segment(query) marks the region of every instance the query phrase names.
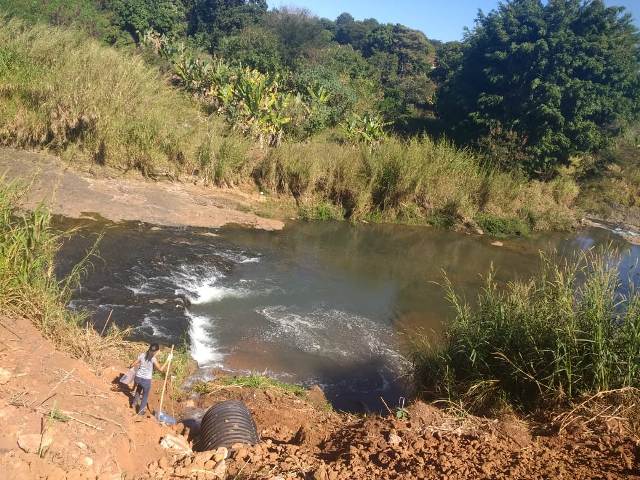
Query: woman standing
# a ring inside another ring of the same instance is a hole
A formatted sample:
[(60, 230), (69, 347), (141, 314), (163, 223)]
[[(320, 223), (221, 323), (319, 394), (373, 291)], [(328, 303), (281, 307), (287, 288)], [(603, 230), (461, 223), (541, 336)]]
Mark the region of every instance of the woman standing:
[(137, 370), (134, 382), (134, 388), (135, 394), (130, 401), (130, 406), (133, 407), (140, 403), (138, 414), (143, 416), (147, 406), (148, 398), (151, 388), (151, 383), (154, 367), (164, 373), (167, 365), (171, 359), (172, 353), (168, 355), (165, 365), (161, 366), (155, 357), (160, 348), (158, 344), (155, 343), (150, 345), (146, 353), (141, 353), (131, 367)]

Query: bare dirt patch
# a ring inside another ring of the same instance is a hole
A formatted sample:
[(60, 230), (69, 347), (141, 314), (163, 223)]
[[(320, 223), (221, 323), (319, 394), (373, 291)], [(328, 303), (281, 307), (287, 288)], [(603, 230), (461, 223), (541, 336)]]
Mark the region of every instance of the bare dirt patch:
[(42, 202), (50, 206), (54, 213), (78, 219), (88, 213), (96, 213), (112, 221), (132, 220), (162, 225), (206, 227), (214, 228), (229, 224), (239, 224), (267, 230), (279, 230), (285, 225), (279, 220), (262, 218), (252, 212), (259, 208), (266, 200), (258, 192), (248, 193), (239, 190), (223, 189), (188, 183), (148, 180), (136, 175), (124, 175), (120, 172), (94, 167), (84, 172), (73, 169), (55, 157), (45, 154), (2, 148), (0, 152), (0, 175), (4, 175), (9, 179), (19, 179), (32, 184), (24, 203), (24, 208), (32, 208)]
[[(418, 402), (408, 407), (406, 418), (349, 415), (328, 410), (313, 396), (313, 401), (277, 389), (263, 390), (221, 386), (208, 395), (200, 398), (198, 403), (205, 408), (219, 401), (233, 398), (243, 400), (252, 412), (264, 441), (258, 446), (236, 448), (227, 464), (227, 478), (275, 479), (289, 478), (323, 480), (356, 479), (509, 479), (558, 478), (573, 479), (628, 479), (639, 478), (637, 445), (633, 439), (605, 423), (591, 430), (575, 429), (570, 433), (541, 436), (533, 433), (537, 428), (512, 415), (497, 419), (485, 419), (471, 416), (455, 417), (429, 404)], [(175, 471), (180, 471), (183, 463), (177, 462)], [(154, 478), (153, 470), (147, 478)]]

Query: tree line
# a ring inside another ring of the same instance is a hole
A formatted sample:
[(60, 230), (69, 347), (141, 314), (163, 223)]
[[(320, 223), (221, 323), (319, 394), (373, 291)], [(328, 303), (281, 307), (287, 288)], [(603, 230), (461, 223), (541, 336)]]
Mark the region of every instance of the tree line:
[[(428, 38), (423, 32), (398, 24), (382, 23), (374, 19), (357, 20), (345, 12), (334, 20), (318, 17), (305, 10), (292, 8), (269, 9), (266, 0), (52, 0), (34, 16), (46, 15), (51, 23), (72, 23), (95, 14), (101, 21), (88, 22), (94, 34), (115, 45), (139, 44), (150, 30), (170, 41), (181, 42), (191, 51), (221, 59), (232, 67), (249, 68), (265, 75), (275, 75), (291, 92), (317, 91), (325, 95), (312, 133), (352, 120), (352, 115), (377, 116), (392, 130), (406, 136), (425, 132), (448, 138), (482, 152), (488, 163), (506, 170), (521, 170), (531, 176), (546, 178), (554, 175), (558, 166), (587, 161), (604, 148), (630, 124), (636, 121), (640, 108), (640, 36), (631, 16), (621, 7), (607, 7), (602, 0), (505, 0), (487, 14), (480, 13), (461, 41), (444, 43)], [(25, 14), (29, 9), (27, 0), (10, 0), (8, 10)]]

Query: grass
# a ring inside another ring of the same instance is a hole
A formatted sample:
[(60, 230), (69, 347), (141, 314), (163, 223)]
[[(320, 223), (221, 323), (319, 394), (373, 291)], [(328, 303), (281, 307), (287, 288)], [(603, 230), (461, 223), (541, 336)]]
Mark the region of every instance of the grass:
[(546, 183), (531, 181), (519, 175), (488, 170), (473, 152), (425, 136), (406, 140), (390, 136), (375, 147), (350, 144), (337, 136), (319, 135), (302, 143), (286, 138), (278, 147), (267, 147), (229, 130), (221, 116), (210, 114), (186, 93), (173, 87), (156, 67), (146, 63), (142, 55), (105, 46), (80, 31), (37, 25), (0, 17), (0, 143), (23, 148), (47, 148), (71, 162), (91, 162), (125, 171), (136, 170), (150, 177), (167, 176), (171, 178), (185, 177), (220, 187), (245, 186), (272, 194), (270, 198), (286, 203), (293, 199), (300, 217), (312, 220), (338, 220), (389, 222), (446, 226), (486, 224), (500, 235), (518, 233), (526, 223), (532, 230), (563, 229), (575, 225), (574, 201), (579, 189), (568, 175)]
[(73, 290), (77, 285), (86, 261), (76, 266), (67, 278), (57, 279), (54, 273), (55, 256), (65, 235), (52, 230), (50, 213), (42, 206), (28, 213), (17, 210), (24, 189), (15, 184), (9, 184), (0, 179), (0, 309), (7, 318), (22, 317), (31, 320), (44, 336), (52, 341), (55, 346), (91, 363), (97, 363), (109, 355), (112, 349), (121, 343), (126, 332), (113, 326), (101, 337), (87, 322), (83, 315), (71, 312), (66, 308)]
[[(183, 395), (182, 386), (189, 376), (195, 372), (196, 366), (189, 352), (188, 345), (186, 341), (174, 348), (170, 373), (169, 392), (175, 400)], [(164, 347), (162, 351), (158, 353), (158, 361), (161, 365), (165, 364), (170, 348)], [(163, 373), (158, 372), (154, 372), (154, 377), (158, 379), (164, 379)]]
[(503, 286), (497, 285), (493, 272), (489, 273), (475, 305), (471, 306), (458, 296), (450, 282), (445, 283), (446, 294), (455, 312), (455, 317), (449, 325), (442, 346), (434, 346), (423, 340), (416, 340), (413, 350), (414, 378), (425, 396), (465, 404), (471, 411), (485, 411), (505, 405), (528, 409), (552, 402), (570, 401), (585, 395), (631, 386), (640, 387), (640, 294), (634, 291), (623, 295), (617, 267), (621, 257), (611, 250), (595, 251), (582, 252), (574, 261), (559, 261), (542, 256), (540, 271), (528, 281), (515, 281)]
[(600, 155), (596, 162), (595, 168), (583, 175), (581, 194), (578, 199), (579, 206), (589, 213), (616, 222), (621, 222), (637, 225), (640, 220), (640, 126), (636, 125), (628, 128), (624, 136), (618, 139), (612, 148)]
[(367, 221), (432, 224), (449, 227), (462, 223), (487, 223), (491, 218), (495, 233), (506, 234), (523, 233), (529, 229), (540, 230), (569, 227), (576, 222), (572, 206), (579, 189), (570, 178), (562, 177), (547, 183), (527, 180), (516, 175), (487, 171), (471, 151), (458, 149), (446, 141), (436, 141), (426, 136), (410, 140), (390, 138), (376, 148), (350, 146), (317, 140), (303, 143), (287, 143), (270, 150), (254, 169), (254, 177), (262, 189), (277, 194), (286, 194), (295, 197), (302, 218), (330, 220), (345, 218), (355, 221)]
[(261, 389), (274, 389), (300, 397), (306, 396), (306, 389), (300, 385), (285, 383), (273, 378), (257, 374), (253, 374), (246, 376), (232, 376), (224, 377), (215, 382), (204, 382), (196, 383), (192, 388), (196, 393), (203, 394), (208, 394), (215, 390), (216, 383), (225, 386), (235, 386), (244, 388)]
[(187, 158), (193, 160), (195, 151), (207, 130), (206, 121), (188, 97), (165, 84), (157, 69), (148, 66), (140, 56), (107, 47), (78, 31), (38, 25), (31, 26), (21, 21), (0, 18), (2, 25), (0, 32), (0, 143), (24, 147), (45, 147), (71, 160), (85, 160), (126, 170), (137, 169), (149, 176), (162, 174), (177, 175), (180, 170), (188, 170), (196, 166), (187, 164)]

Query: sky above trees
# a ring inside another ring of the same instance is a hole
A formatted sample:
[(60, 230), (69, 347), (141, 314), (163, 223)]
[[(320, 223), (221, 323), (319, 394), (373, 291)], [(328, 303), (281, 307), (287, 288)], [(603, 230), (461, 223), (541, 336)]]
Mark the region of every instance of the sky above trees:
[[(308, 9), (313, 13), (326, 18), (335, 19), (341, 12), (348, 12), (357, 19), (374, 18), (381, 22), (400, 23), (421, 30), (430, 38), (446, 41), (458, 40), (462, 38), (464, 27), (472, 27), (479, 8), (486, 12), (496, 7), (498, 0), (333, 0), (269, 0), (268, 5), (273, 8), (284, 6), (295, 6)], [(604, 0), (607, 5), (618, 5), (626, 7), (633, 15), (636, 25), (640, 26), (640, 0)]]

